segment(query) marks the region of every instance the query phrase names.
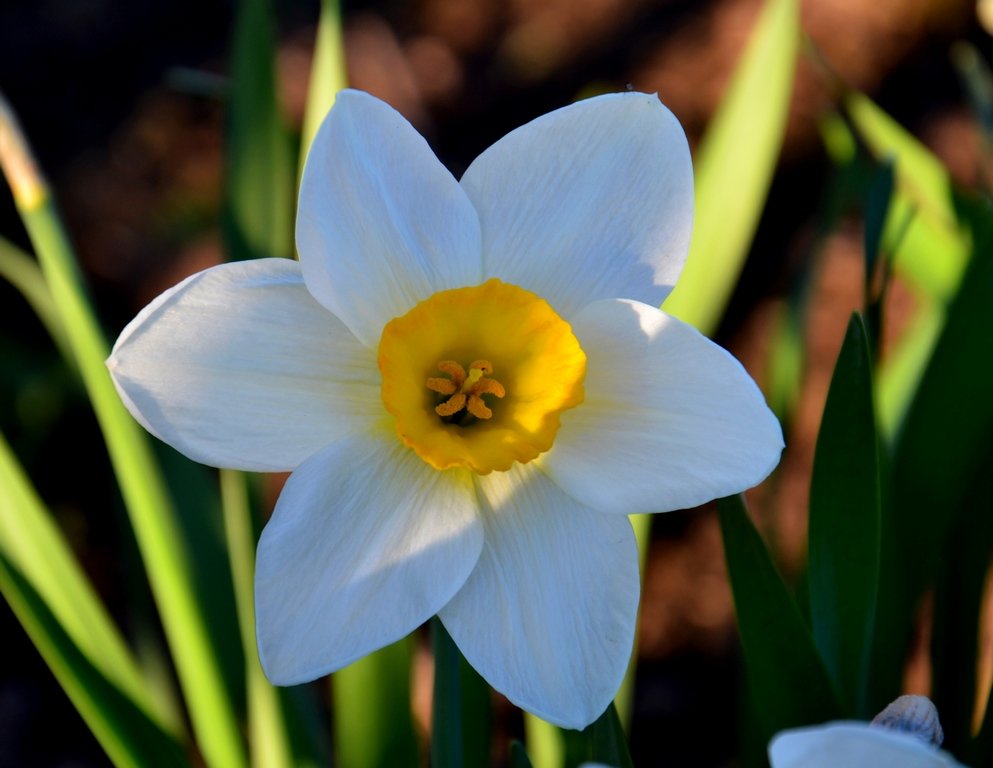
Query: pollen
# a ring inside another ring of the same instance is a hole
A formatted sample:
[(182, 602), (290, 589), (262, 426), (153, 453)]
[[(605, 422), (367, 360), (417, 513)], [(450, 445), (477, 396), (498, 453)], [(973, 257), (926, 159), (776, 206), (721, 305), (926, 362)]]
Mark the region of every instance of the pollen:
[(438, 370), (448, 374), (450, 378), (431, 377), (426, 380), (427, 389), (448, 397), (434, 408), (435, 412), (449, 423), (456, 423), (464, 426), (471, 422), (470, 417), (483, 420), (492, 418), (493, 413), (481, 397), (486, 394), (501, 398), (505, 397), (507, 391), (499, 381), (486, 377), (494, 372), (492, 364), (486, 360), (477, 360), (470, 364), (468, 375), (459, 362), (448, 360), (438, 362)]
[(465, 467), (479, 474), (508, 470), (515, 462), (528, 463), (551, 448), (560, 424), (560, 414), (583, 402), (586, 356), (570, 327), (544, 299), (519, 287), (492, 278), (483, 284), (439, 291), (384, 325), (377, 353), (384, 408), (393, 419), (397, 437), (436, 470)]

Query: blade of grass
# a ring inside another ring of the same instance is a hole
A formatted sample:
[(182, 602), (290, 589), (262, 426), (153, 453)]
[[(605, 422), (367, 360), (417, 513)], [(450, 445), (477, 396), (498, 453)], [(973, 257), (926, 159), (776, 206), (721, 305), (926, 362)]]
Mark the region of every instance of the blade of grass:
[(17, 289), (24, 297), (58, 347), (64, 359), (71, 363), (72, 358), (64, 328), (43, 275), (36, 261), (23, 251), (4, 238), (0, 237), (0, 276)]
[(333, 675), (331, 679), (334, 703), (334, 740), (340, 768), (402, 768), (419, 764), (411, 716), (410, 684), (412, 636), (404, 639), (363, 658)]
[(304, 765), (294, 759), (278, 693), (264, 676), (257, 654), (254, 603), (254, 558), (256, 537), (252, 517), (246, 477), (240, 472), (221, 469), (220, 480), (222, 505), (233, 579), (238, 617), (246, 663), (246, 672), (251, 763), (256, 768), (289, 768), (295, 765)]
[(186, 545), (177, 527), (175, 512), (144, 433), (123, 406), (104, 363), (109, 350), (89, 302), (75, 256), (48, 191), (6, 102), (0, 97), (0, 162), (11, 186), (16, 205), (33, 244), (102, 431), (122, 491), (185, 696), (197, 739), (210, 765), (240, 768), (245, 761), (240, 732), (191, 576)]
[(767, 0), (727, 91), (702, 140), (695, 162), (696, 195), (694, 232), (687, 264), (676, 287), (663, 306), (664, 310), (692, 324), (705, 333), (712, 333), (719, 321), (747, 255), (762, 210), (777, 161), (785, 129), (800, 35), (798, 3), (794, 0)]
[(233, 260), (291, 255), (294, 173), (290, 139), (281, 119), (276, 90), (274, 40), (270, 6), (268, 0), (241, 0), (235, 27), (231, 63), (232, 76), (227, 116), (225, 202), (222, 223), (229, 258)]
[(881, 497), (879, 456), (872, 396), (872, 367), (868, 335), (857, 313), (851, 318), (832, 378), (817, 441), (810, 495), (809, 552), (810, 608), (814, 640), (849, 715), (867, 718), (874, 714), (865, 709), (865, 675), (869, 654), (879, 572)]
[(797, 606), (778, 573), (763, 541), (748, 516), (741, 497), (733, 496), (717, 501), (728, 569), (749, 686), (755, 706), (757, 719), (764, 727), (763, 741), (767, 742), (776, 731), (791, 727), (837, 719), (843, 711), (810, 632)]
[(43, 599), (33, 588), (30, 582), (4, 554), (0, 554), (0, 590), (46, 662), (114, 765), (129, 768), (171, 768), (188, 764), (179, 743), (148, 716), (147, 712), (135, 704), (133, 696), (123, 692), (92, 663), (92, 656), (81, 651), (65, 631), (60, 620), (49, 611)]
[(25, 475), (5, 439), (0, 434), (0, 553), (19, 574), (61, 627), (67, 637), (103, 676), (164, 730), (178, 735), (182, 731), (177, 713), (171, 712), (150, 696), (135, 659), (72, 553), (70, 548)]
[(336, 93), (347, 86), (340, 7), (338, 0), (322, 0), (321, 9), (301, 136), (299, 159), (298, 179), (302, 173), (308, 149), (323, 119), (334, 103)]

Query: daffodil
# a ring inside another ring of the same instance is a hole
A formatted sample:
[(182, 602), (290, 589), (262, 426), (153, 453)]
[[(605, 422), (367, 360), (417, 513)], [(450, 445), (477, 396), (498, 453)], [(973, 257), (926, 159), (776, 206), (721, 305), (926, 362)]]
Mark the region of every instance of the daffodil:
[(950, 754), (909, 734), (854, 721), (839, 721), (820, 726), (792, 729), (779, 733), (770, 744), (768, 752), (772, 768), (907, 768), (963, 768)]
[(121, 334), (108, 364), (130, 412), (152, 433), (200, 463), (256, 471), (292, 471), (259, 542), (256, 575), (257, 633), (261, 663), (272, 682), (289, 685), (318, 678), (398, 639), (437, 613), (465, 657), (491, 685), (518, 705), (562, 726), (582, 728), (603, 712), (619, 686), (631, 651), (639, 596), (637, 553), (628, 514), (690, 507), (758, 484), (778, 462), (783, 436), (754, 382), (729, 354), (659, 308), (684, 266), (692, 220), (692, 173), (687, 143), (678, 122), (653, 94), (627, 93), (593, 98), (550, 113), (509, 134), (480, 155), (457, 182), (403, 116), (367, 93), (341, 92), (310, 149), (301, 186), (296, 232), (300, 261), (270, 259), (219, 266), (194, 275), (150, 303)]
[(951, 755), (939, 749), (944, 738), (936, 707), (927, 697), (920, 695), (903, 695), (893, 701), (869, 723), (854, 721), (837, 721), (818, 726), (791, 729), (778, 733), (769, 744), (768, 752), (771, 768), (877, 768), (963, 768)]

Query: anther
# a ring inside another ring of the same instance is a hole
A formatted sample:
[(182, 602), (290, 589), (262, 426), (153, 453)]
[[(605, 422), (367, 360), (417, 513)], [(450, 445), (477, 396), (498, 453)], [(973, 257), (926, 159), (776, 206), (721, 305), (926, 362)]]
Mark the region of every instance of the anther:
[(435, 413), (444, 418), (452, 417), (464, 410), (477, 419), (490, 419), (494, 412), (483, 402), (482, 395), (490, 394), (502, 399), (506, 393), (502, 384), (495, 380), (485, 377), (493, 371), (493, 365), (487, 360), (476, 360), (470, 365), (468, 374), (458, 362), (448, 360), (438, 362), (438, 369), (444, 373), (448, 374), (451, 378), (431, 377), (426, 380), (426, 388), (449, 398), (435, 407)]

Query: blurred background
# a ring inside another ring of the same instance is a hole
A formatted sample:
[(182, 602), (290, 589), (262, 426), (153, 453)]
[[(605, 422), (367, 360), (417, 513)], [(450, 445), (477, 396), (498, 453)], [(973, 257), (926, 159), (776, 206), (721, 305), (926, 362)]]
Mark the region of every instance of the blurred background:
[[(221, 214), (226, 77), (236, 4), (185, 0), (1, 0), (0, 5), (0, 87), (18, 113), (61, 208), (109, 339), (154, 296), (190, 273), (222, 261)], [(783, 150), (748, 263), (715, 338), (737, 355), (760, 383), (766, 382), (774, 319), (801, 273), (810, 284), (800, 395), (787, 428), (787, 452), (775, 480), (752, 494), (753, 507), (786, 575), (796, 575), (804, 556), (807, 498), (815, 438), (832, 368), (851, 311), (862, 303), (862, 224), (844, 220), (821, 247), (812, 250), (830, 174), (819, 122), (835, 103), (838, 82), (865, 92), (931, 149), (965, 189), (983, 186), (984, 146), (952, 59), (955, 42), (967, 41), (991, 61), (993, 40), (981, 25), (975, 0), (805, 0), (801, 17), (808, 38), (801, 53)], [(349, 83), (387, 100), (414, 124), (456, 176), (486, 147), (512, 128), (585, 95), (627, 89), (656, 92), (680, 119), (694, 147), (722, 95), (762, 3), (756, 0), (428, 0), (341, 3)], [(739, 653), (719, 529), (713, 509), (656, 516), (645, 579), (631, 744), (636, 764), (727, 765), (737, 752)], [(87, 398), (18, 291), (0, 282), (0, 425), (126, 633), (149, 598), (134, 546)], [(108, 761), (4, 603), (0, 623), (5, 651), (0, 670), (0, 766), (101, 766)], [(319, 7), (316, 0), (277, 0), (278, 86), (287, 126), (298, 133), (305, 103)], [(0, 184), (0, 234), (29, 250), (29, 244), (6, 186)], [(914, 300), (895, 283), (883, 342), (899, 336)], [(500, 734), (520, 734), (519, 717), (504, 706)], [(910, 666), (907, 685), (926, 685), (926, 674)], [(423, 699), (431, 678), (421, 673), (414, 691)]]

